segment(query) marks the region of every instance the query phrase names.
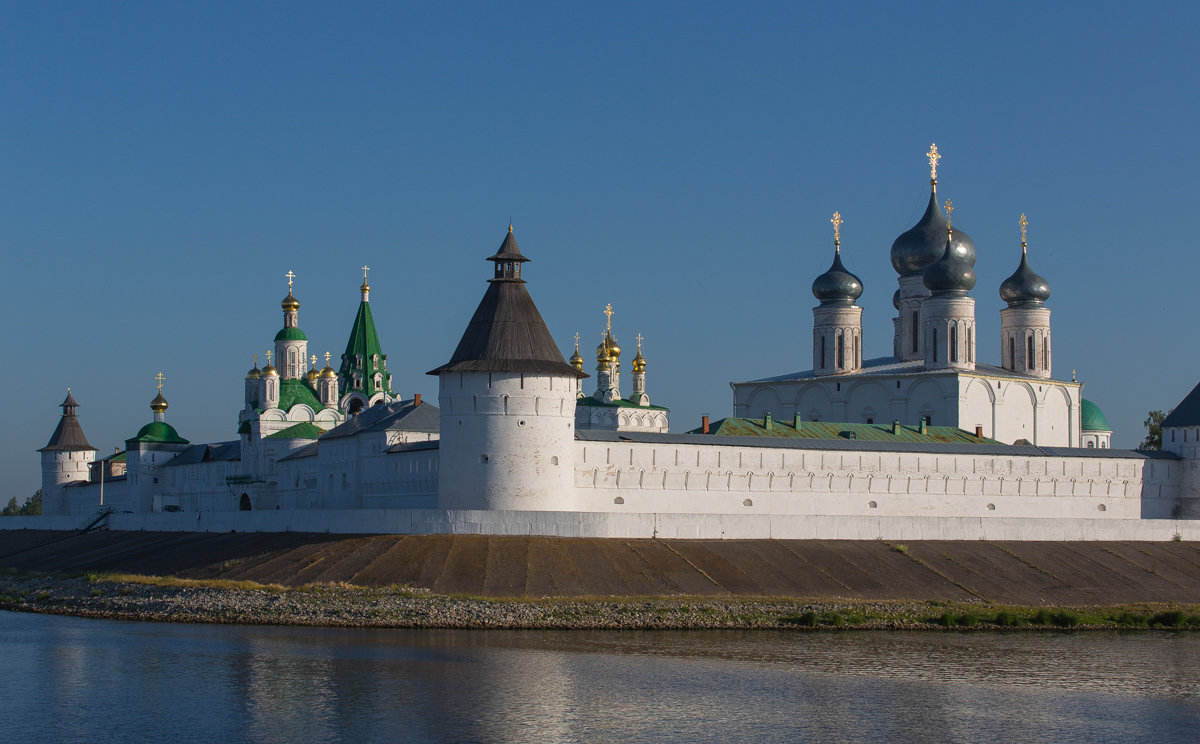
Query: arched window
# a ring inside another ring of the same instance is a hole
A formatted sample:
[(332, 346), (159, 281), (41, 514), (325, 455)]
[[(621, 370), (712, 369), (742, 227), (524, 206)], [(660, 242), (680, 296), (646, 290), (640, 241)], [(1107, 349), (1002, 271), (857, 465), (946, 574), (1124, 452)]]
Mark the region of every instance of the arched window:
[(918, 352), (919, 348), (919, 311), (913, 311), (912, 316), (912, 347), (911, 351), (914, 353)]
[(836, 347), (837, 351), (836, 360), (836, 366), (840, 369), (845, 367), (845, 354), (844, 333), (839, 332), (837, 336), (837, 343)]
[(931, 328), (931, 345), (932, 361), (936, 363), (938, 360), (938, 353), (937, 328)]
[(973, 333), (973, 329), (969, 327), (967, 329), (967, 362), (974, 362)]
[(820, 369), (826, 369), (826, 337), (822, 333), (820, 340)]
[(861, 367), (862, 363), (861, 356), (860, 339), (858, 334), (854, 334), (854, 351), (855, 367)]
[(1009, 369), (1015, 371), (1015, 338), (1011, 336), (1009, 338), (1009, 355), (1008, 353), (1009, 361)]
[(1042, 341), (1043, 361), (1042, 370), (1049, 370), (1050, 368), (1048, 344), (1048, 337), (1043, 337)]
[(1031, 370), (1035, 368), (1034, 339), (1032, 335), (1027, 336), (1026, 353), (1026, 367)]
[(949, 330), (949, 347), (948, 360), (951, 362), (959, 362), (958, 345), (958, 331), (957, 324), (952, 324)]
[(247, 493), (243, 493), (240, 498), (239, 506), (239, 510), (244, 511), (251, 511), (252, 507), (251, 500)]

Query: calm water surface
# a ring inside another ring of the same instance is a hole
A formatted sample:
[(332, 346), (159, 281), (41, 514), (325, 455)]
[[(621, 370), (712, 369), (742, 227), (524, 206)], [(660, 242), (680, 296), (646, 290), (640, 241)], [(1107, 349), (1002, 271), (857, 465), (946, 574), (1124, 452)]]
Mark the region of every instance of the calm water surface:
[(0, 612), (0, 700), (6, 713), (1, 738), (7, 742), (273, 742), (277, 741), (420, 742), (1018, 742), (1200, 742), (1200, 636), (1179, 634), (942, 634), (938, 633), (397, 631), (143, 624)]

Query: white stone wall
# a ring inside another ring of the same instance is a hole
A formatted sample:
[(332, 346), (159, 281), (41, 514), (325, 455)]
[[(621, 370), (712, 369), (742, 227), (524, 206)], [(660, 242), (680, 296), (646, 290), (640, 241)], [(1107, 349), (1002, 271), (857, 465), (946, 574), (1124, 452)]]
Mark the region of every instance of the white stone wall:
[(441, 451), (439, 508), (574, 510), (572, 464), (576, 401), (574, 376), (496, 372), (454, 372), (440, 375), (439, 407), (440, 411)]
[(817, 515), (1135, 519), (1145, 516), (1169, 516), (1170, 507), (1178, 498), (1182, 470), (1179, 461), (1081, 457), (1017, 457), (783, 449), (747, 447), (576, 441), (575, 483), (579, 510), (669, 513), (749, 513)]
[(41, 451), (43, 507), (44, 514), (70, 514), (70, 506), (63, 492), (67, 483), (88, 480), (89, 466), (95, 459), (96, 452), (92, 450), (64, 451)]
[(575, 415), (576, 430), (638, 431), (667, 433), (669, 429), (668, 411), (644, 408), (584, 405), (577, 405)]

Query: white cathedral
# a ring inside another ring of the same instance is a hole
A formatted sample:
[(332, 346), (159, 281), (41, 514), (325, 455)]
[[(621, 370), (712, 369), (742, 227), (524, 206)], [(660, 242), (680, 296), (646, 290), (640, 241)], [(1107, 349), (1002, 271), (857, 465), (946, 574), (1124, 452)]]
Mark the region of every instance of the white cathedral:
[(815, 279), (812, 370), (733, 384), (735, 414), (682, 434), (669, 433), (668, 408), (650, 403), (640, 335), (627, 395), (621, 390), (620, 347), (613, 332), (611, 305), (598, 349), (594, 391), (587, 394), (578, 334), (568, 361), (552, 338), (521, 276), (525, 262), (510, 225), (498, 251), (486, 291), (449, 360), (429, 373), (439, 378), (438, 404), (396, 397), (371, 312), (365, 269), (360, 302), (338, 370), (310, 355), (290, 271), (281, 327), (265, 366), (246, 373), (236, 440), (195, 445), (167, 423), (161, 375), (149, 422), (112, 455), (100, 460), (84, 434), (69, 393), (57, 428), (42, 452), (44, 514), (72, 521), (107, 521), (113, 529), (381, 531), (445, 531), (613, 536), (775, 537), (922, 536), (949, 539), (1001, 535), (1026, 540), (1078, 534), (1138, 537), (1142, 522), (1200, 517), (1200, 401), (1195, 390), (1164, 425), (1164, 451), (1111, 450), (1111, 431), (1098, 407), (1081, 398), (1081, 382), (1053, 379), (1048, 283), (1028, 265), (1024, 215), (1018, 269), (1001, 283), (1001, 364), (988, 366), (976, 359), (974, 244), (937, 202), (937, 146), (932, 147), (930, 203), (919, 223), (895, 239), (890, 258), (899, 278), (892, 357), (863, 361), (861, 282), (841, 262), (840, 215), (834, 214), (834, 258), (829, 270)]

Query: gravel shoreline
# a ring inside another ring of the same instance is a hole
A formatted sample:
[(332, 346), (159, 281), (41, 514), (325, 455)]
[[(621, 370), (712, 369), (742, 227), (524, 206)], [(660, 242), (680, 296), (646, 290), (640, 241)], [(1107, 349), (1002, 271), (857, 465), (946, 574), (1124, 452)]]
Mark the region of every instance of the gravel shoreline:
[(1174, 630), (1200, 629), (1200, 607), (1141, 605), (1117, 608), (1058, 608), (998, 607), (984, 603), (886, 602), (848, 600), (668, 598), (526, 599), (491, 599), (445, 596), (406, 587), (360, 587), (345, 585), (315, 585), (296, 588), (255, 585), (239, 582), (214, 582), (104, 575), (75, 576), (11, 573), (0, 575), (0, 609), (4, 610), (138, 621), (352, 627), (491, 629), (856, 629), (897, 630), (1104, 629), (1127, 627), (1168, 627)]

